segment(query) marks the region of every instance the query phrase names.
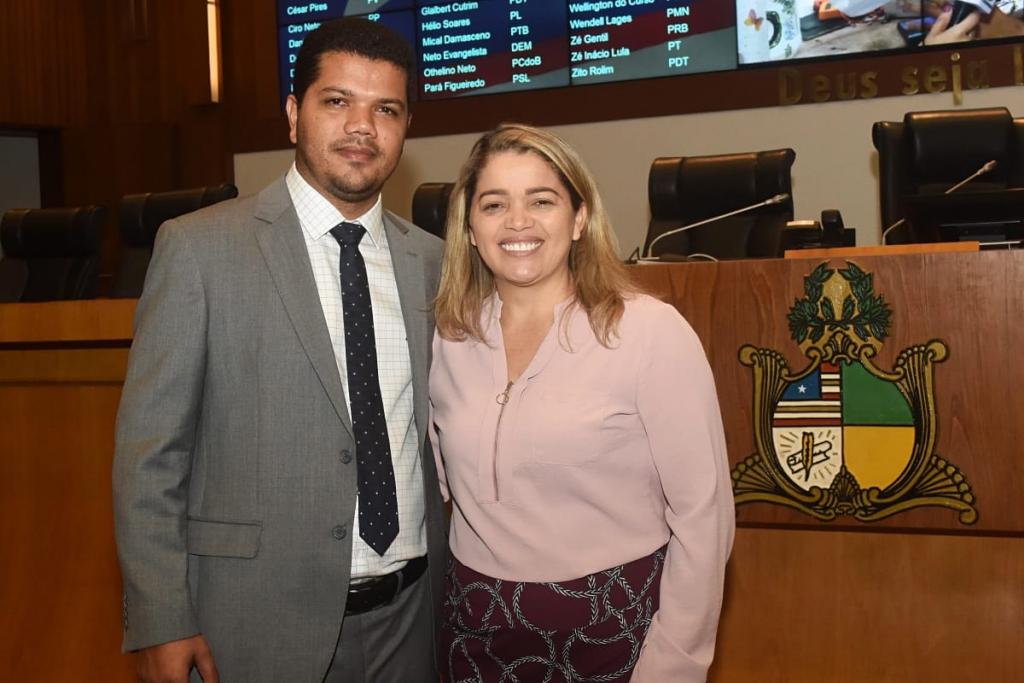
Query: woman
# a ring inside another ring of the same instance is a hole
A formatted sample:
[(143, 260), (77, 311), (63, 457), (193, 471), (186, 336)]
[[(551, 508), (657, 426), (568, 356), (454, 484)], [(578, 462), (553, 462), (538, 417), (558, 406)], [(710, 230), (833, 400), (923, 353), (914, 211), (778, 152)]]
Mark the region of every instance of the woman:
[(437, 328), (430, 382), (434, 443), (445, 496), (454, 499), (450, 544), (455, 558), (447, 576), (442, 661), (450, 681), (641, 681), (654, 683), (704, 681), (713, 655), (725, 565), (733, 537), (734, 515), (723, 433), (711, 372), (697, 336), (673, 308), (636, 291), (616, 255), (614, 239), (594, 181), (575, 152), (554, 135), (527, 126), (507, 124), (483, 136), (472, 150), (451, 197), (442, 280), (435, 306)]

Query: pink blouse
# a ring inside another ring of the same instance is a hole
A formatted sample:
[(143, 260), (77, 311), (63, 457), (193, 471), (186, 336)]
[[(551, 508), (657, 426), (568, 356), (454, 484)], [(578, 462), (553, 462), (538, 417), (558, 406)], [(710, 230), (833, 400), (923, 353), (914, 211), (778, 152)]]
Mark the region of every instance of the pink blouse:
[(632, 680), (652, 683), (704, 681), (713, 656), (722, 596), (724, 571), (734, 534), (734, 510), (723, 430), (712, 374), (697, 335), (675, 309), (644, 294), (628, 300), (612, 349), (600, 345), (580, 307), (563, 303), (557, 310), (555, 323), (522, 376), (509, 386), (499, 318), (501, 301), (494, 295), (484, 310), (485, 341), (448, 342), (435, 334), (430, 382), (432, 437), (444, 496), (454, 498), (450, 542), (454, 556), (467, 567), (498, 579), (537, 582), (570, 580), (641, 558), (668, 544), (661, 584), (661, 602), (645, 641)]

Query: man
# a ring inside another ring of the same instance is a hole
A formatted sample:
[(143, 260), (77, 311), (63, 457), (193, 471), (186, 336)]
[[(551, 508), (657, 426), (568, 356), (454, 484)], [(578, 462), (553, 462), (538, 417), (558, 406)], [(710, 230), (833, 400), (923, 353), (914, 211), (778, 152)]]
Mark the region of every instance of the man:
[(427, 377), (433, 322), (430, 306), (440, 271), (441, 242), (381, 208), (380, 189), (399, 161), (409, 121), (414, 57), (400, 36), (366, 20), (340, 19), (310, 33), (297, 59), (294, 91), (286, 105), (296, 157), (290, 172), (254, 198), (226, 202), (162, 226), (136, 318), (136, 334), (118, 420), (114, 481), (117, 540), (125, 587), (125, 650), (137, 650), (142, 681), (315, 682), (436, 682), (432, 623), (444, 567), (445, 531), (434, 460), (426, 451)]

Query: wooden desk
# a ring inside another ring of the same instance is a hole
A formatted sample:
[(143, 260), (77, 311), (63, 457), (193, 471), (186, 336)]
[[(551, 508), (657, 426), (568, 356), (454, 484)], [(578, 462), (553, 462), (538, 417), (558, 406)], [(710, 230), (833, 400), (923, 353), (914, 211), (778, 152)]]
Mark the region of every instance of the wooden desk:
[(0, 553), (0, 666), (3, 680), (31, 682), (72, 681), (134, 681), (134, 662), (120, 654), (121, 584), (114, 544), (110, 480), (115, 417), (126, 365), (135, 300), (95, 301), (0, 305)]
[[(1024, 489), (1024, 394), (1024, 365), (1018, 355), (1024, 343), (1024, 252), (976, 252), (847, 257), (873, 275), (874, 292), (882, 294), (893, 310), (891, 331), (876, 359), (880, 366), (891, 367), (900, 350), (938, 338), (948, 346), (948, 359), (935, 365), (937, 451), (959, 466), (975, 494), (978, 519), (973, 525), (962, 524), (956, 511), (937, 507), (917, 508), (870, 524), (844, 517), (826, 523), (784, 506), (756, 502), (738, 507), (739, 528), (728, 574), (726, 600), (711, 681), (765, 683), (857, 682), (928, 683), (1018, 680), (1024, 667), (1024, 648), (1019, 647), (1024, 619), (1024, 515), (1020, 514)], [(732, 465), (755, 453), (752, 369), (741, 364), (737, 352), (745, 344), (778, 350), (793, 369), (809, 364), (791, 337), (786, 313), (804, 293), (804, 279), (821, 261), (790, 259), (637, 266), (634, 278), (679, 309), (702, 338), (716, 377)]]
[[(1024, 366), (1016, 355), (1024, 340), (1024, 252), (982, 252), (850, 257), (874, 276), (875, 291), (884, 295), (894, 311), (891, 335), (877, 357), (880, 364), (891, 364), (901, 348), (939, 338), (948, 344), (950, 357), (936, 368), (938, 448), (964, 471), (977, 498), (978, 521), (965, 527), (951, 509), (919, 508), (869, 525), (847, 519), (824, 524), (793, 510), (765, 504), (741, 506), (712, 681), (718, 683), (914, 683), (1016, 680), (1024, 667), (1024, 650), (1019, 643), (1024, 611), (1024, 517), (1019, 512), (1024, 491), (1024, 395)], [(0, 593), (0, 655), (5, 679), (20, 681), (133, 681), (131, 659), (120, 655), (120, 579), (114, 552), (110, 487), (114, 420), (126, 363), (133, 300), (0, 305)], [(738, 362), (738, 349), (746, 343), (776, 349), (795, 367), (803, 357), (790, 338), (785, 317), (815, 261), (775, 260), (640, 266), (635, 278), (677, 306), (701, 336), (715, 372), (733, 464), (753, 452), (751, 370)]]

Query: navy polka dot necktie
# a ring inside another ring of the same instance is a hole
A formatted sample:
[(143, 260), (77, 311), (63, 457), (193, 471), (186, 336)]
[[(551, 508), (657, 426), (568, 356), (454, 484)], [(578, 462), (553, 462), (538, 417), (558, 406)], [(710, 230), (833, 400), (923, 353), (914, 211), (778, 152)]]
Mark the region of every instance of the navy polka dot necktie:
[(396, 487), (387, 427), (379, 382), (371, 299), (364, 259), (357, 248), (366, 230), (357, 223), (343, 222), (330, 231), (341, 247), (340, 268), (347, 371), (351, 415), (356, 444), (358, 489), (358, 520), (361, 538), (379, 555), (383, 555), (396, 537), (399, 529)]

